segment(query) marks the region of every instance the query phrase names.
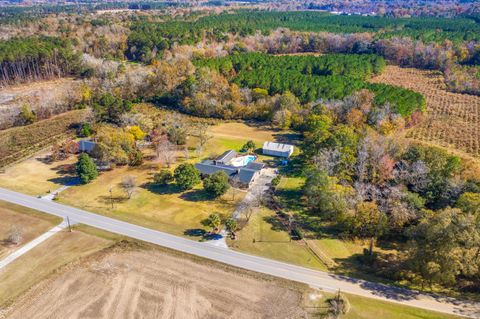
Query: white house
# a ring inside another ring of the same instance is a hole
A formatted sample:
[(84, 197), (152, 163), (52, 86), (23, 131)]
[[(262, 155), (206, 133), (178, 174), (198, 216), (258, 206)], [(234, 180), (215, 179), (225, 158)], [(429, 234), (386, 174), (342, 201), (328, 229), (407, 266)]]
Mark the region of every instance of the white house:
[(263, 148), (262, 150), (263, 154), (272, 156), (283, 157), (287, 158), (291, 156), (294, 150), (294, 146), (292, 145), (279, 143), (271, 142), (266, 142), (263, 144)]

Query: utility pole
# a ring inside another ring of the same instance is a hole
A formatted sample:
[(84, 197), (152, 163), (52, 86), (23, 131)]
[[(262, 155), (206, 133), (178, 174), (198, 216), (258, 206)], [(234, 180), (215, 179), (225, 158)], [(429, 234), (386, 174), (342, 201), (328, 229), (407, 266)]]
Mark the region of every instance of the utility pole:
[(110, 194), (111, 203), (111, 207), (113, 210), (113, 199), (112, 188), (111, 186), (109, 190)]
[(67, 221), (69, 229), (69, 232), (72, 232), (71, 224), (70, 223), (69, 216), (67, 216)]

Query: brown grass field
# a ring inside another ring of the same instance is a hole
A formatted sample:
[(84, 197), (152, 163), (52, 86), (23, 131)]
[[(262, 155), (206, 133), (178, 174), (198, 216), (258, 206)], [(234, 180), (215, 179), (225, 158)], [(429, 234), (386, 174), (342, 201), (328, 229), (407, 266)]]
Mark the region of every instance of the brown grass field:
[[(62, 221), (60, 220), (62, 219), (39, 213), (33, 210), (0, 201), (0, 259), (22, 246), (22, 244), (30, 241)], [(13, 226), (16, 226), (21, 230), (23, 239), (19, 245), (11, 245), (6, 240)]]
[[(112, 240), (100, 237), (80, 231), (75, 231), (71, 233), (66, 230), (55, 235), (16, 260), (0, 271), (0, 308), (9, 304), (33, 286), (52, 275), (62, 267), (109, 246), (113, 244)], [(32, 318), (36, 316), (29, 316), (25, 318)]]
[(468, 156), (476, 158), (480, 158), (480, 96), (475, 96), (464, 94), (454, 93), (446, 91), (442, 76), (439, 72), (422, 70), (410, 68), (402, 68), (395, 66), (387, 66), (387, 69), (379, 76), (372, 79), (372, 82), (395, 85), (414, 90), (424, 95), (427, 101), (427, 110), (425, 118), (422, 123), (407, 131), (406, 136), (416, 140), (448, 148), (448, 149), (464, 153)]
[(35, 287), (13, 306), (7, 318), (171, 318), (298, 318), (301, 314), (302, 291), (293, 284), (288, 288), (279, 280), (264, 280), (242, 271), (228, 271), (221, 266), (164, 253), (156, 249), (131, 249), (115, 248), (99, 253), (94, 256)]
[[(207, 318), (324, 318), (328, 308), (326, 300), (332, 295), (318, 290), (310, 289), (303, 285), (239, 269), (202, 259), (141, 243), (126, 241), (112, 245), (112, 241), (92, 236), (95, 231), (90, 228), (87, 232), (64, 233), (51, 243), (53, 251), (40, 256), (41, 250), (24, 257), (38, 266), (48, 265), (47, 271), (43, 270), (39, 274), (51, 273), (45, 278), (35, 277), (35, 281), (18, 281), (17, 285), (31, 287), (0, 313), (8, 318)], [(352, 308), (345, 318), (444, 319), (457, 317), (355, 296), (348, 296)], [(61, 264), (66, 255), (72, 260), (67, 264)], [(78, 249), (89, 244), (92, 246), (89, 251)], [(24, 262), (20, 267), (20, 271), (26, 271)], [(79, 241), (79, 245), (73, 245), (71, 240)], [(43, 253), (49, 245), (42, 245)], [(0, 288), (4, 288), (5, 283), (0, 281)], [(13, 284), (8, 279), (6, 284)]]

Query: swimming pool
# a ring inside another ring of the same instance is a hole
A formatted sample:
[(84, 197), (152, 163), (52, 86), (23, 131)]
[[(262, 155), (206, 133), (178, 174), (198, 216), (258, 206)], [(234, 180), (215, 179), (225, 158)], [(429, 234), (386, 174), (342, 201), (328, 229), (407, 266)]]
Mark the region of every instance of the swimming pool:
[(230, 165), (234, 166), (235, 167), (242, 167), (247, 165), (251, 162), (255, 161), (257, 157), (253, 155), (245, 155), (247, 156), (242, 156), (234, 158), (231, 160)]

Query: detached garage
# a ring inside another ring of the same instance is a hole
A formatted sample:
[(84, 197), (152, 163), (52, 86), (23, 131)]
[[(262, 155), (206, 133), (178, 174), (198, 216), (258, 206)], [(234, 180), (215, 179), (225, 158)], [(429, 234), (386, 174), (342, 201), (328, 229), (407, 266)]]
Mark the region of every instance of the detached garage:
[(262, 151), (264, 155), (267, 155), (281, 157), (287, 158), (291, 156), (294, 150), (294, 146), (292, 145), (279, 143), (271, 142), (264, 142)]

